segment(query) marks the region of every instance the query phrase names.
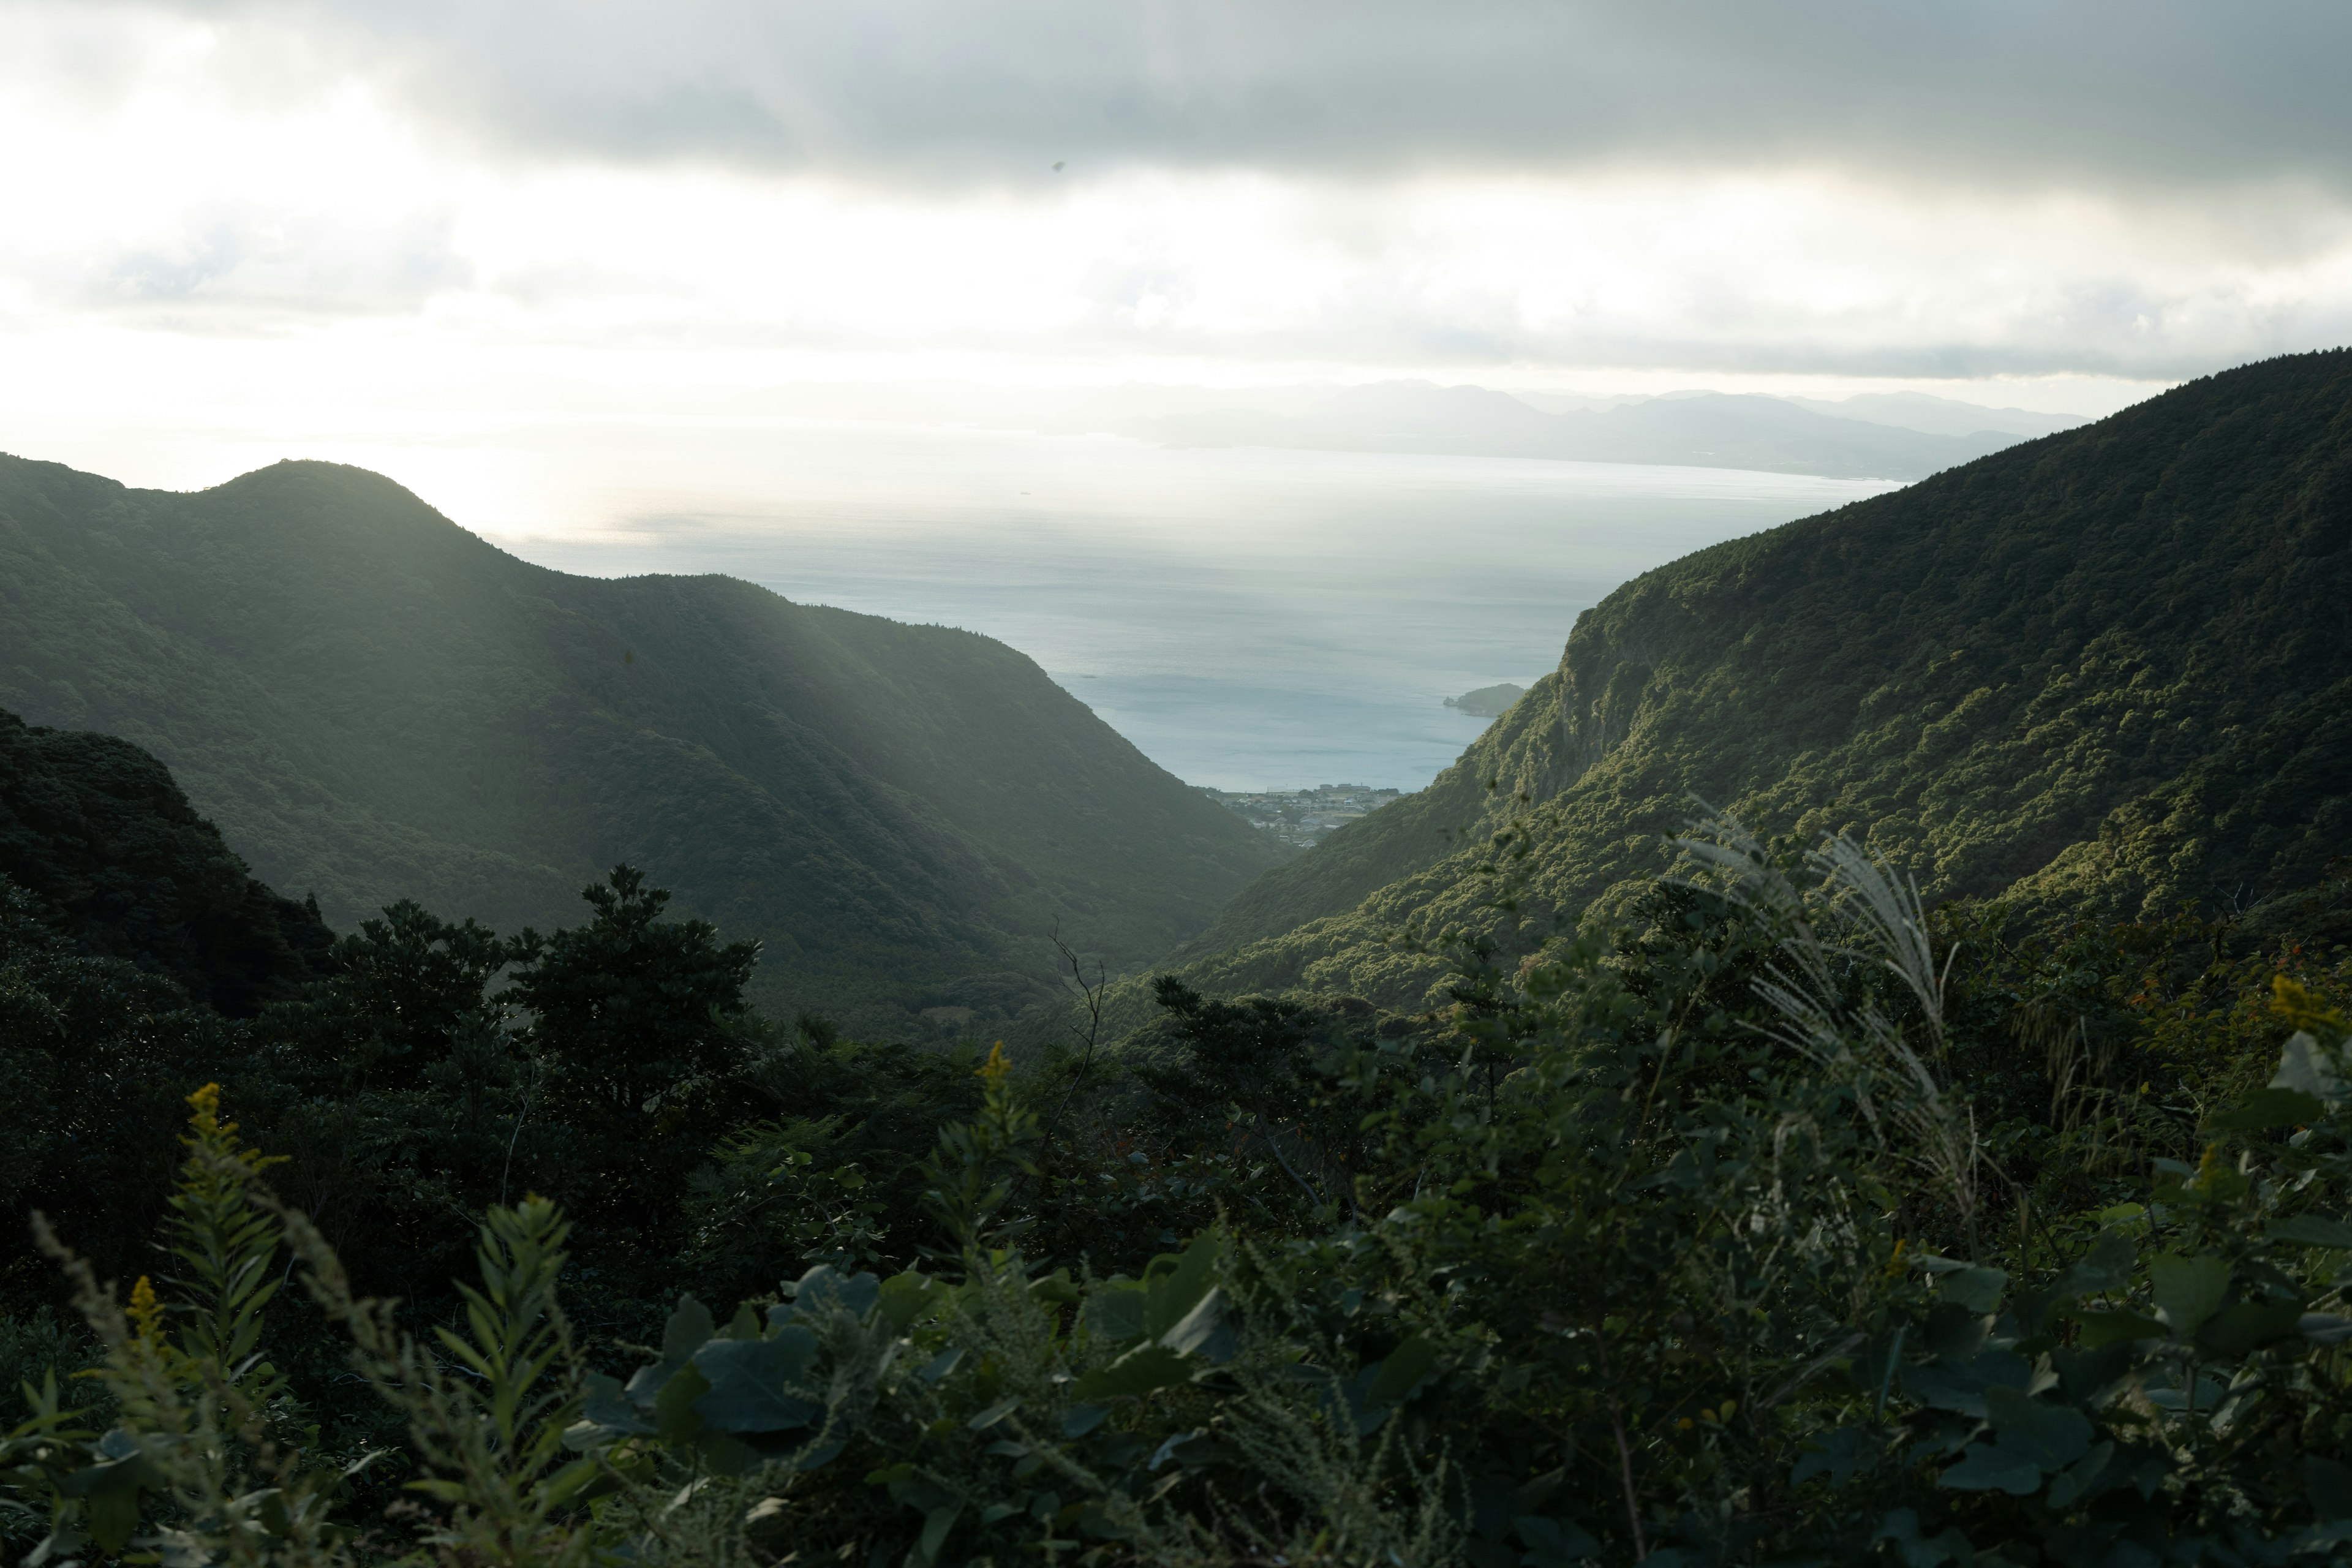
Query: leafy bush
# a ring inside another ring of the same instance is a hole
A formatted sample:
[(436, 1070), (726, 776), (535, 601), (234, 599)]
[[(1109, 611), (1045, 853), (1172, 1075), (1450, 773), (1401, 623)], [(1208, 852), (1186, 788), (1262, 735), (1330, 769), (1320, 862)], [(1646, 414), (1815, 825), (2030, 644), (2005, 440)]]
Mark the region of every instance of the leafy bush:
[[(1217, 1002), (1167, 987), (1168, 1047), (1057, 1131), (1029, 1102), (1061, 1104), (1066, 1080), (990, 1056), (967, 1115), (862, 1199), (840, 1119), (780, 1120), (723, 1141), (714, 1169), (782, 1173), (776, 1193), (704, 1183), (703, 1215), (744, 1200), (813, 1264), (730, 1313), (683, 1294), (630, 1370), (577, 1331), (561, 1303), (572, 1226), (539, 1196), (489, 1210), (459, 1317), (420, 1336), (359, 1289), (318, 1227), (268, 1190), (262, 1161), (200, 1092), (164, 1232), (172, 1274), (121, 1307), (74, 1264), (111, 1410), (101, 1434), (46, 1382), (4, 1458), (17, 1531), (40, 1560), (89, 1550), (196, 1561), (664, 1562), (1472, 1563), (1850, 1562), (1988, 1563), (2308, 1563), (2352, 1556), (2352, 1427), (2340, 1279), (2352, 1281), (2352, 1047), (2338, 963), (2200, 962), (2182, 929), (2005, 945), (1997, 909), (1926, 913), (1911, 889), (1843, 839), (1802, 855), (1717, 824), (1613, 940), (1550, 930), (1502, 895), (1478, 939), (1454, 947), (1456, 1004), (1444, 1028), (1402, 1029), (1348, 1007)], [(1194, 1142), (1205, 1222), (1179, 1246), (1132, 1263), (1078, 1248), (1091, 1194), (1136, 1192), (1135, 1162), (1099, 1134), (1121, 1119)], [(317, 1353), (277, 1286), (289, 1248), (354, 1373), (394, 1417), (392, 1436), (306, 1408), (275, 1350)], [(2087, 1058), (2094, 999), (2141, 1026)], [(2269, 1053), (2258, 1082), (2213, 1066), (2221, 1051)], [(813, 1026), (782, 1048), (820, 1063), (842, 1048)], [(2053, 1056), (2047, 1019), (2072, 1005), (2076, 1044)], [(2261, 979), (2270, 1002), (2260, 1017), (2221, 993)], [(2188, 1124), (2137, 1107), (2204, 1092)], [(2050, 1097), (2036, 1116), (2011, 1113), (2035, 1071)], [(2102, 973), (2120, 952), (2138, 966), (2130, 990)]]

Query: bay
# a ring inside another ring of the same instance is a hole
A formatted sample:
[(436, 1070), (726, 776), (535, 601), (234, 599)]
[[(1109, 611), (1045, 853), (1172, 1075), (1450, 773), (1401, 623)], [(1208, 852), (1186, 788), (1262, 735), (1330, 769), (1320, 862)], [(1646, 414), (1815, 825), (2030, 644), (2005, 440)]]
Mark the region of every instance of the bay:
[[(1188, 782), (1237, 791), (1345, 783), (1415, 790), (1454, 760), (1486, 723), (1443, 706), (1444, 698), (1503, 679), (1527, 684), (1554, 667), (1577, 615), (1630, 576), (1696, 549), (1895, 488), (1895, 484), (1711, 468), (1257, 449), (1165, 449), (1126, 439), (795, 420), (649, 443), (638, 430), (598, 447), (569, 430), (566, 510), (595, 526), (509, 534), (499, 542), (546, 565), (596, 574), (726, 572), (801, 601), (982, 632), (1022, 650), (1154, 761)], [(532, 489), (527, 449), (500, 464), (509, 496)]]

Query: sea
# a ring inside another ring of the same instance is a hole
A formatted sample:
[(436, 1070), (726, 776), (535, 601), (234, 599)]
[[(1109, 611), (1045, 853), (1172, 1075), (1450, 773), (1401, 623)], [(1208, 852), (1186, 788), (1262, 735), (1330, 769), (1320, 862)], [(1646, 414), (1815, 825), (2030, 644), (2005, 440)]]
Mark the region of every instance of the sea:
[[(1018, 648), (1148, 756), (1186, 782), (1237, 792), (1349, 784), (1413, 791), (1452, 763), (1488, 722), (1444, 706), (1444, 699), (1503, 680), (1526, 685), (1555, 667), (1577, 616), (1631, 576), (1696, 550), (1895, 489), (1896, 484), (1715, 468), (1244, 448), (1168, 449), (1129, 439), (793, 419), (736, 431), (694, 463), (618, 435), (607, 451), (566, 440), (569, 528), (492, 532), (504, 547), (553, 568), (599, 574), (725, 573), (760, 583), (793, 600), (982, 632)], [(509, 498), (532, 484), (529, 452), (500, 471)]]

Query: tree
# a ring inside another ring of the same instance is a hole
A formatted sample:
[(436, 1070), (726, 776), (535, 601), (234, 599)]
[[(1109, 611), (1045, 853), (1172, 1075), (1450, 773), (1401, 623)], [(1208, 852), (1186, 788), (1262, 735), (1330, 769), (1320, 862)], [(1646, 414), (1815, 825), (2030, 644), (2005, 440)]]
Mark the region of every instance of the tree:
[(721, 1072), (732, 1058), (730, 1022), (745, 1014), (742, 993), (759, 956), (756, 941), (720, 944), (716, 926), (704, 921), (662, 921), (669, 892), (646, 887), (643, 873), (624, 864), (582, 893), (595, 911), (588, 924), (544, 937), (528, 928), (510, 942), (507, 955), (517, 964), (509, 995), (532, 1014), (535, 1041), (564, 1069), (559, 1095), (569, 1104), (604, 1118), (635, 1119), (681, 1080)]
[(469, 919), (457, 926), (440, 921), (414, 901), (403, 900), (383, 909), (382, 919), (365, 921), (358, 932), (339, 940), (331, 949), (330, 994), (341, 1008), (363, 1022), (374, 1043), (360, 1068), (365, 1083), (381, 1088), (414, 1088), (427, 1068), (447, 1057), (457, 1037), (486, 1012), (485, 988), (508, 958), (508, 947), (495, 932)]

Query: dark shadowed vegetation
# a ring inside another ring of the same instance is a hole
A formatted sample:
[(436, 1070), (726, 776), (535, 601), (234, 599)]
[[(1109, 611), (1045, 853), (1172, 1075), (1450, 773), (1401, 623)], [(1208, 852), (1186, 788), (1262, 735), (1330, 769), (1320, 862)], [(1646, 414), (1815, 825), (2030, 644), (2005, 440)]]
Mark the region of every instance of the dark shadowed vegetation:
[(135, 489), (55, 465), (0, 457), (0, 704), (36, 724), (122, 736), (154, 754), (271, 887), (316, 900), (329, 922), (345, 928), (401, 899), (509, 930), (564, 921), (580, 886), (618, 861), (643, 867), (689, 910), (766, 948), (757, 992), (776, 1011), (811, 1006), (876, 1027), (905, 1028), (924, 1007), (961, 1007), (1000, 1026), (1058, 999), (1049, 933), (1058, 919), (1113, 966), (1142, 964), (1203, 927), (1225, 900), (1282, 853), (1141, 755), (1023, 655), (982, 636), (793, 603), (724, 576), (588, 579), (533, 566), (467, 532), (386, 479), (333, 464), (283, 463), (194, 495)]
[[(1878, 1564), (2094, 1568), (2352, 1562), (2352, 834), (2347, 834), (2347, 355), (2259, 365), (1889, 498), (1693, 558), (1636, 582), (1580, 624), (1565, 659), (1424, 802), (1392, 805), (1279, 869), (1226, 916), (1256, 944), (1180, 969), (1114, 973), (1055, 941), (1069, 980), (1015, 1051), (922, 1044), (819, 1005), (763, 1006), (761, 946), (629, 861), (535, 924), (393, 899), (335, 934), (256, 880), (152, 758), (125, 742), (0, 723), (0, 1062), (17, 1095), (0, 1183), (37, 1234), (0, 1254), (0, 1367), (27, 1407), (0, 1444), (0, 1531), (24, 1563), (881, 1564)], [(853, 919), (829, 931), (852, 1001), (879, 995)], [(927, 985), (886, 925), (875, 974)], [(1450, 812), (1472, 826), (1438, 857), (1411, 841)]]

